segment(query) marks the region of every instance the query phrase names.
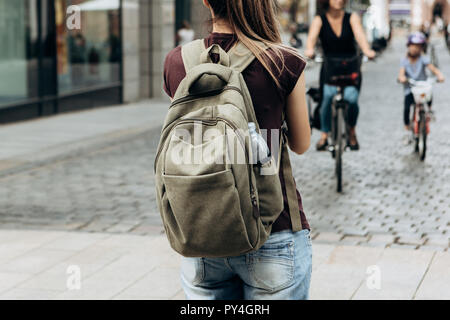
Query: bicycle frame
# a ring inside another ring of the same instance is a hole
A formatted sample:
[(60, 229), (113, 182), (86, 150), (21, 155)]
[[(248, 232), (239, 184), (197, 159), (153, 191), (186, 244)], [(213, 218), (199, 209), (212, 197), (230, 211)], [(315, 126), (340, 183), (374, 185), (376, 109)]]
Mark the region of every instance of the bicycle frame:
[(433, 80), (421, 81), (415, 81), (409, 78), (408, 82), (415, 100), (414, 109), (411, 122), (413, 125), (411, 128), (415, 143), (415, 152), (419, 152), (421, 161), (425, 160), (427, 148), (427, 138), (430, 132), (430, 123), (431, 117), (429, 111), (426, 107), (430, 102), (432, 98), (432, 86)]
[(331, 138), (332, 142), (330, 146), (329, 145), (329, 150), (335, 160), (335, 172), (337, 179), (337, 191), (341, 193), (343, 188), (342, 185), (342, 157), (347, 145), (348, 129), (347, 120), (348, 102), (345, 101), (343, 96), (344, 88), (340, 86), (337, 93), (332, 102), (332, 127)]

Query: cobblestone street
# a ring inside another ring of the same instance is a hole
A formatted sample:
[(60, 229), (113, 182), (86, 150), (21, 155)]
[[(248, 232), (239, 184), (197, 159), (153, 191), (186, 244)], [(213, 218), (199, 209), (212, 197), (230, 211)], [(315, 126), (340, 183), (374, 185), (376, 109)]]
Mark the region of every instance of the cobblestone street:
[[(425, 163), (420, 162), (410, 146), (402, 146), (404, 132), (402, 121), (403, 98), (402, 87), (395, 82), (400, 58), (405, 51), (404, 39), (394, 42), (378, 60), (365, 65), (363, 89), (360, 101), (361, 109), (358, 130), (361, 152), (344, 154), (344, 194), (335, 193), (334, 163), (329, 153), (316, 153), (314, 146), (318, 138), (318, 132), (314, 132), (311, 150), (304, 156), (292, 156), (295, 177), (303, 198), (304, 207), (311, 226), (315, 243), (338, 243), (354, 245), (380, 246), (428, 249), (442, 251), (449, 247), (450, 231), (450, 125), (449, 101), (450, 56), (442, 43), (436, 42), (441, 67), (447, 78), (447, 83), (435, 85), (434, 109), (438, 120), (432, 123), (428, 154)], [(113, 145), (107, 144), (97, 150), (74, 155), (65, 159), (10, 174), (0, 174), (0, 229), (78, 230), (92, 232), (123, 233), (142, 235), (163, 233), (163, 229), (154, 197), (154, 185), (153, 164), (161, 127), (156, 127), (140, 135)]]

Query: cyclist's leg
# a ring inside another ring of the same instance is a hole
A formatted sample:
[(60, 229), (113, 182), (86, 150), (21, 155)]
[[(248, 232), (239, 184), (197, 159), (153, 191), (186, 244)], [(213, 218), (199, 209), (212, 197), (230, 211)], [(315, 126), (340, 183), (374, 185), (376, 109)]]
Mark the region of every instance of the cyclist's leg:
[(415, 103), (413, 94), (411, 93), (409, 93), (409, 94), (405, 96), (404, 105), (404, 124), (406, 129), (409, 130), (410, 122), (410, 115), (411, 111), (410, 110), (412, 105)]
[(359, 104), (358, 106), (359, 93), (358, 89), (354, 86), (349, 86), (344, 89), (344, 100), (348, 101), (349, 106), (348, 113), (348, 124), (350, 128), (354, 128), (356, 126), (359, 114)]
[(334, 86), (332, 86), (325, 84), (323, 90), (323, 95), (321, 107), (320, 109), (321, 131), (325, 133), (329, 133), (331, 130), (331, 107), (333, 98), (337, 93), (337, 88)]

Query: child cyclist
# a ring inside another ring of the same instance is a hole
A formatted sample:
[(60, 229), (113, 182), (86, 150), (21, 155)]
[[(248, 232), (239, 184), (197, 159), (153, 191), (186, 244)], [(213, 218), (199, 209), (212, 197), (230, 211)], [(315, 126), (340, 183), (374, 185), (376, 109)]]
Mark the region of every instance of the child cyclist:
[[(408, 45), (407, 56), (401, 60), (401, 67), (398, 78), (399, 82), (404, 83), (404, 93), (405, 97), (404, 104), (404, 122), (406, 130), (410, 131), (410, 111), (411, 107), (414, 103), (414, 97), (409, 86), (407, 84), (409, 78), (418, 81), (427, 81), (427, 76), (426, 69), (429, 69), (437, 78), (437, 82), (444, 82), (445, 79), (441, 71), (431, 63), (429, 58), (422, 53), (427, 42), (425, 35), (419, 31), (408, 36), (408, 40), (407, 47)], [(405, 143), (410, 143), (409, 134), (405, 139)], [(431, 102), (429, 106), (431, 109)]]

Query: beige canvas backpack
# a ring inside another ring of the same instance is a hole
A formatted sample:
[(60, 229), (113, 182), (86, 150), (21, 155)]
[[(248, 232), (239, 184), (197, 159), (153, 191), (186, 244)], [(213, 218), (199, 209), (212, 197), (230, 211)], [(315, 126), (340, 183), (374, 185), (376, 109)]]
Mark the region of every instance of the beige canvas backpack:
[[(197, 40), (182, 47), (182, 55), (187, 75), (177, 89), (163, 127), (155, 161), (156, 192), (158, 206), (169, 242), (174, 250), (186, 257), (226, 257), (237, 256), (257, 250), (261, 247), (270, 235), (272, 226), (284, 207), (279, 172), (281, 166), (285, 180), (290, 213), (294, 231), (302, 230), (295, 184), (290, 164), (285, 132), (277, 136), (278, 147), (271, 156), (271, 160), (262, 166), (252, 163), (252, 148), (248, 133), (248, 122), (254, 122), (260, 132), (249, 91), (241, 73), (256, 58), (241, 41), (227, 53), (218, 44), (205, 49), (204, 40)], [(212, 52), (220, 57), (218, 63), (213, 63), (211, 57)]]

